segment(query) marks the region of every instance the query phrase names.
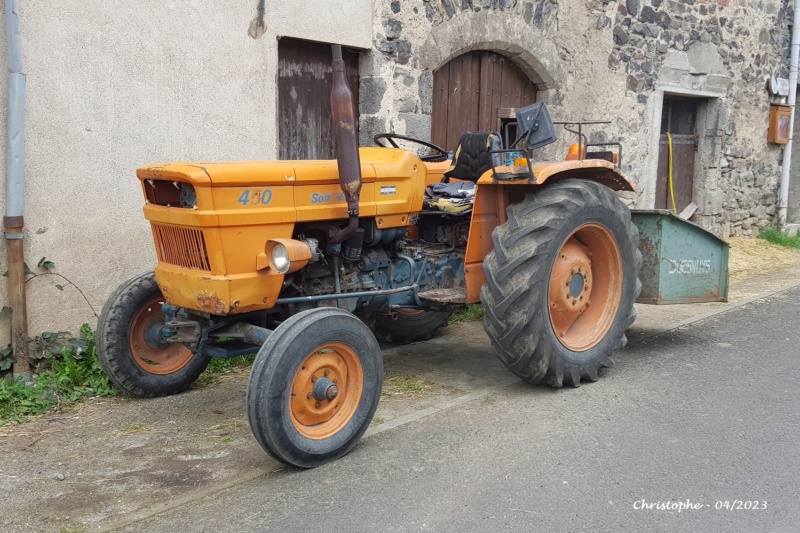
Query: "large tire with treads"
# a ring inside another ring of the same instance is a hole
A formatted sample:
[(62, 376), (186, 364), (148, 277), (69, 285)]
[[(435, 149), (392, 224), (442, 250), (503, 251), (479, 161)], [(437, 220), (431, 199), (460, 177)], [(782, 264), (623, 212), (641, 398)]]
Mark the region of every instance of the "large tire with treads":
[(486, 282), (481, 292), (481, 300), (485, 308), (484, 327), (501, 361), (515, 374), (532, 383), (561, 387), (563, 383), (578, 387), (582, 379), (597, 381), (599, 371), (612, 366), (611, 353), (627, 344), (625, 331), (635, 320), (634, 302), (642, 288), (637, 276), (643, 259), (638, 249), (639, 234), (628, 209), (609, 188), (590, 181), (568, 179), (527, 193), (523, 201), (508, 206), (508, 221), (493, 231), (494, 250), (487, 255), (484, 262)]

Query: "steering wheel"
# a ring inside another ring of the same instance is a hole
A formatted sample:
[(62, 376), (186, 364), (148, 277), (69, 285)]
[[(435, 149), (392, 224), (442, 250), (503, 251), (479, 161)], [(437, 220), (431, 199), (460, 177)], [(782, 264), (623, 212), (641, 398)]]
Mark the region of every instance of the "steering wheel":
[(374, 136), (374, 141), (377, 146), (384, 147), (390, 147), (380, 141), (386, 141), (394, 148), (401, 148), (397, 143), (398, 140), (413, 143), (429, 149), (435, 153), (419, 156), (422, 161), (437, 162), (449, 159), (449, 153), (444, 149), (434, 144), (415, 138), (393, 133), (382, 133)]

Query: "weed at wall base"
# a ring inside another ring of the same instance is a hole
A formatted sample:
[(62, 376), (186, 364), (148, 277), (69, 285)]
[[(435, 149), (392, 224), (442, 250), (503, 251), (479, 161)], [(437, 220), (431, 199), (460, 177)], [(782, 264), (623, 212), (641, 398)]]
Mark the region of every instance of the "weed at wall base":
[(772, 227), (768, 227), (760, 230), (759, 234), (759, 238), (771, 243), (782, 246), (792, 248), (800, 248), (800, 234), (792, 236), (788, 235), (778, 228)]
[(22, 422), (27, 417), (48, 412), (62, 405), (75, 402), (83, 398), (98, 396), (108, 396), (116, 394), (116, 390), (111, 384), (100, 366), (96, 353), (94, 334), (88, 325), (84, 324), (79, 337), (66, 339), (57, 356), (54, 352), (51, 357), (40, 363), (40, 367), (47, 368), (38, 374), (32, 383), (26, 383), (20, 380), (14, 380), (10, 374), (0, 381), (0, 426)]

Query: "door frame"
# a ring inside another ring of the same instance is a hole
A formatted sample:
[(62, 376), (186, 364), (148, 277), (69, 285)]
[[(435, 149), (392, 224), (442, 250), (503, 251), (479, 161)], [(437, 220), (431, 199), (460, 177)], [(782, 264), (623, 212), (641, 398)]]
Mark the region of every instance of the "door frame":
[(690, 90), (681, 87), (669, 86), (655, 89), (648, 98), (647, 143), (650, 148), (649, 155), (644, 161), (642, 178), (638, 185), (642, 192), (636, 203), (636, 207), (643, 209), (653, 209), (655, 205), (658, 173), (658, 160), (661, 123), (665, 95), (694, 98), (698, 100), (697, 122), (696, 129), (698, 146), (695, 158), (695, 172), (692, 197), (697, 206), (699, 216), (712, 214), (705, 212), (707, 193), (706, 183), (718, 183), (721, 172), (719, 165), (702, 165), (703, 161), (714, 161), (721, 152), (721, 137), (717, 134), (720, 127), (713, 131), (706, 126), (712, 113), (716, 115), (715, 123), (724, 124), (725, 98), (718, 92), (712, 91)]
[[(701, 113), (706, 100), (681, 96), (665, 95), (664, 102), (662, 106), (662, 123), (664, 119), (664, 108), (668, 107), (666, 102), (688, 102), (693, 108), (692, 133), (677, 133), (671, 132), (673, 160), (671, 165), (674, 169), (673, 176), (675, 183), (674, 189), (670, 191), (669, 178), (669, 141), (670, 137), (664, 132), (660, 131), (658, 157), (658, 172), (656, 177), (655, 198), (657, 209), (672, 209), (671, 200), (674, 194), (678, 214), (695, 200), (695, 182), (698, 177), (697, 167), (698, 161), (699, 145)], [(667, 117), (668, 121), (676, 117), (673, 110), (671, 117)], [(679, 187), (681, 185), (691, 189), (687, 191)], [(689, 152), (685, 149), (688, 145), (692, 147)], [(681, 161), (681, 154), (685, 156), (686, 160)], [(673, 129), (667, 124), (668, 131)], [(662, 164), (662, 155), (664, 159)]]
[[(275, 96), (276, 108), (276, 159), (335, 159), (335, 137), (332, 117), (324, 122), (324, 127), (331, 128), (326, 132), (317, 132), (315, 147), (306, 154), (309, 144), (301, 147), (301, 153), (283, 153), (291, 150), (291, 144), (281, 142), (296, 134), (306, 143), (312, 138), (308, 131), (310, 124), (302, 123), (293, 128), (284, 129), (282, 109), (286, 105), (288, 120), (293, 120), (295, 111), (291, 95), (283, 101), (281, 97), (286, 83), (281, 75), (282, 63), (289, 56), (293, 60), (292, 53), (312, 57), (323, 70), (319, 78), (320, 73), (311, 74), (315, 78), (309, 82), (317, 87), (305, 86), (307, 91), (314, 89), (320, 90), (318, 95), (310, 100), (315, 104), (319, 104), (319, 108), (314, 110), (322, 117), (330, 117), (332, 112), (329, 104), (333, 78), (331, 52), (332, 43), (326, 43), (291, 37), (283, 37), (277, 41), (276, 86)], [(360, 50), (344, 47), (342, 51), (345, 66), (345, 73), (349, 87), (352, 93), (355, 119), (359, 124), (360, 76)], [(308, 75), (309, 71), (304, 71), (302, 75)]]

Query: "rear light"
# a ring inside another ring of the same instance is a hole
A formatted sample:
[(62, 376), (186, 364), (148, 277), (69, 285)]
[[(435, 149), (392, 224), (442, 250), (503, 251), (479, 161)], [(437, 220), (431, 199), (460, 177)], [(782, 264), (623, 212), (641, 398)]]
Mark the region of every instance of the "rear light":
[(575, 143), (570, 146), (567, 154), (565, 160), (580, 160), (584, 159), (586, 154), (585, 147), (581, 147), (579, 144)]

